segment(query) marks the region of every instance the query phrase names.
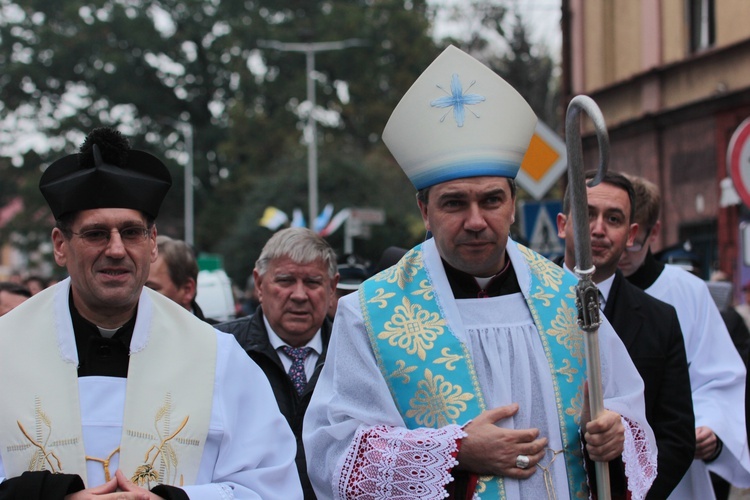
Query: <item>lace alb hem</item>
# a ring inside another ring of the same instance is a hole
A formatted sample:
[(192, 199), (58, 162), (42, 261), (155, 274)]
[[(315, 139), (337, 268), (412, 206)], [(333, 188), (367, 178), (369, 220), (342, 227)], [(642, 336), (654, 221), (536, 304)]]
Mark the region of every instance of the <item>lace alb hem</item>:
[(449, 471), (457, 464), (458, 440), (467, 436), (460, 426), (450, 425), (440, 429), (420, 428), (412, 430), (398, 427), (376, 426), (358, 430), (351, 445), (348, 449), (337, 481), (339, 498), (368, 500), (383, 499), (403, 500), (418, 499), (439, 499), (448, 497), (445, 485), (454, 480)]
[(641, 500), (645, 497), (657, 475), (657, 464), (655, 455), (650, 448), (645, 432), (638, 424), (629, 420), (625, 417), (621, 417), (625, 432), (624, 450), (622, 455), (628, 487), (632, 500)]

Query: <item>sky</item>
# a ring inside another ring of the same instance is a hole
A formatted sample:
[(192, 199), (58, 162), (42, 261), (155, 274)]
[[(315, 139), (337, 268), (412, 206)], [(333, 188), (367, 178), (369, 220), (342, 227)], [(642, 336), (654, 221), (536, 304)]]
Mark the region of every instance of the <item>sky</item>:
[[(560, 61), (561, 33), (560, 27), (561, 9), (561, 0), (493, 0), (497, 3), (506, 6), (512, 11), (518, 11), (526, 22), (531, 34), (531, 40), (536, 43), (543, 42), (547, 45), (550, 54), (555, 60)], [(33, 116), (24, 116), (24, 111), (20, 111), (0, 122), (0, 130), (14, 130), (16, 133), (0, 142), (0, 156), (11, 157), (14, 165), (19, 166), (22, 162), (21, 153), (33, 148), (42, 153), (52, 146), (50, 139), (37, 132)], [(445, 19), (445, 15), (436, 19), (434, 36), (437, 39), (450, 35), (460, 38), (461, 32), (467, 29), (466, 25), (460, 25)], [(466, 6), (468, 0), (427, 0), (432, 6)], [(64, 141), (60, 137), (55, 147), (60, 147)], [(503, 42), (498, 40), (498, 50), (502, 50)], [(64, 113), (65, 109), (55, 111), (57, 114)], [(2, 15), (10, 15), (6, 8)], [(37, 115), (31, 109), (30, 114)]]
[[(531, 34), (531, 41), (537, 43), (543, 42), (548, 46), (551, 56), (559, 62), (562, 39), (560, 24), (561, 16), (561, 0), (496, 0), (496, 3), (507, 7), (512, 11), (517, 11), (526, 22)], [(439, 38), (449, 35), (458, 35), (465, 26), (460, 26), (443, 18), (437, 17), (434, 36)], [(446, 5), (444, 6), (466, 5), (467, 0), (428, 0), (429, 4), (436, 6)]]

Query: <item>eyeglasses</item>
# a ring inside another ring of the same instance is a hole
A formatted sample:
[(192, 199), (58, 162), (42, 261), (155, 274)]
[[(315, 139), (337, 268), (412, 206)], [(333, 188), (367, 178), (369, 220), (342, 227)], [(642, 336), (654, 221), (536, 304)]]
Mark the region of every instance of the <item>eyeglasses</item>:
[(646, 243), (645, 241), (643, 242), (635, 242), (630, 246), (626, 246), (626, 251), (634, 253), (639, 252), (642, 250)]
[(634, 253), (639, 252), (647, 245), (647, 241), (652, 230), (654, 226), (649, 226), (646, 228), (645, 235), (642, 242), (637, 242), (639, 241), (634, 241), (633, 245), (626, 247), (626, 251)]
[(141, 226), (132, 226), (119, 229), (115, 228), (111, 229), (91, 229), (78, 233), (71, 231), (72, 234), (79, 237), (87, 244), (91, 246), (105, 246), (109, 243), (113, 231), (118, 231), (121, 241), (126, 245), (134, 245), (142, 243), (148, 238), (149, 232), (148, 228)]

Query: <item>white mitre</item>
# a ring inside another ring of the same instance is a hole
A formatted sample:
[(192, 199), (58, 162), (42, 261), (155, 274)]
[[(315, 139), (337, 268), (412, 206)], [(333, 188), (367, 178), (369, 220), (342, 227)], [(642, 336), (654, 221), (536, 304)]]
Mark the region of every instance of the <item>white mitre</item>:
[(412, 85), (394, 110), (383, 132), (383, 141), (416, 188), (420, 189), (451, 180), (468, 177), (493, 176), (515, 178), (535, 130), (537, 117), (523, 97), (505, 81), (483, 64), (454, 46), (448, 46)]

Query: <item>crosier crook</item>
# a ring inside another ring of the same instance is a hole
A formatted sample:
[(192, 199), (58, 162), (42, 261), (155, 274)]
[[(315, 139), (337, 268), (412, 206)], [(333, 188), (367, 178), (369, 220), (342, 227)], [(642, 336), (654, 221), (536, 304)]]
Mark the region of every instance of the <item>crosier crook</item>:
[[(597, 418), (604, 410), (599, 349), (598, 328), (601, 323), (598, 290), (592, 279), (594, 268), (592, 259), (587, 197), (580, 128), (580, 114), (583, 110), (592, 120), (598, 141), (599, 149), (599, 165), (596, 177), (589, 182), (590, 187), (600, 183), (607, 171), (609, 156), (609, 141), (605, 121), (599, 108), (589, 96), (579, 95), (572, 99), (568, 106), (566, 116), (566, 144), (568, 163), (568, 176), (571, 198), (571, 213), (573, 217), (576, 266), (574, 270), (579, 279), (576, 289), (576, 299), (579, 326), (584, 332), (591, 419)], [(611, 499), (608, 463), (594, 462), (597, 481), (598, 500), (607, 500)]]

